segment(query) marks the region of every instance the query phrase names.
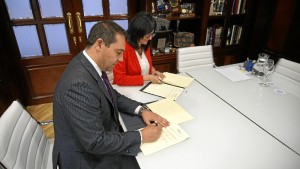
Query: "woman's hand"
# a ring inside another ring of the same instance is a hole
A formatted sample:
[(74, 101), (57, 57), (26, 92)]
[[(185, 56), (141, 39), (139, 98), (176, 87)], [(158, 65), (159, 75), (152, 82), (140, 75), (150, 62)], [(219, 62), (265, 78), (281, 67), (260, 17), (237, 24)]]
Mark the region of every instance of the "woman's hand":
[(155, 75), (159, 76), (161, 79), (165, 78), (165, 75), (162, 73), (158, 71), (153, 67), (152, 68), (152, 74)]
[(155, 75), (151, 75), (153, 74), (149, 75), (143, 75), (144, 81), (149, 81), (153, 83), (159, 84), (163, 82), (160, 80), (162, 80), (159, 76)]
[(151, 83), (161, 84), (163, 79), (165, 78), (165, 75), (162, 73), (154, 69), (156, 68), (152, 67), (152, 74), (146, 75), (143, 76), (144, 80), (144, 81), (148, 81), (153, 82)]
[(150, 81), (153, 83), (157, 83), (158, 84), (162, 83), (161, 80), (162, 80), (159, 76), (155, 75), (149, 75), (150, 77)]
[(161, 79), (165, 78), (165, 75), (162, 73), (158, 71), (153, 67), (152, 68), (152, 74), (155, 75), (159, 76)]
[(161, 80), (165, 78), (165, 75), (162, 73), (158, 71), (157, 72), (156, 70), (154, 75), (157, 75)]

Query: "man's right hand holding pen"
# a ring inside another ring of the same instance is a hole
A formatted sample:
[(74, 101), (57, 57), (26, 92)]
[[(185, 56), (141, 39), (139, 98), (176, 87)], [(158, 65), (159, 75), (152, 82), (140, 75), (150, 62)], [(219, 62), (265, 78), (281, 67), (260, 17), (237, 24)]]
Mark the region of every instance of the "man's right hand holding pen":
[(148, 109), (145, 109), (141, 114), (142, 117), (147, 126), (146, 127), (142, 129), (141, 134), (142, 132), (142, 137), (143, 143), (151, 142), (155, 141), (160, 137), (162, 130), (163, 127), (165, 127), (169, 126), (169, 121), (157, 114)]

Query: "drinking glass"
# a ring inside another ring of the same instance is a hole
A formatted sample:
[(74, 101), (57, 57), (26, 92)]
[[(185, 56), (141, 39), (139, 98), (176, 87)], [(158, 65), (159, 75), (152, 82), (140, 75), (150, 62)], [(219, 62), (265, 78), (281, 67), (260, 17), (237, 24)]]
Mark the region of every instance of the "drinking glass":
[(257, 60), (258, 61), (254, 64), (253, 68), (257, 74), (258, 77), (261, 78), (259, 77), (264, 77), (263, 67), (264, 65), (267, 61), (269, 57), (269, 55), (264, 53), (261, 53), (257, 55), (259, 56)]
[(263, 65), (263, 73), (262, 82), (260, 82), (260, 85), (265, 87), (269, 86), (269, 84), (267, 80), (267, 77), (273, 72), (275, 67), (274, 64), (274, 60), (272, 59), (268, 59)]

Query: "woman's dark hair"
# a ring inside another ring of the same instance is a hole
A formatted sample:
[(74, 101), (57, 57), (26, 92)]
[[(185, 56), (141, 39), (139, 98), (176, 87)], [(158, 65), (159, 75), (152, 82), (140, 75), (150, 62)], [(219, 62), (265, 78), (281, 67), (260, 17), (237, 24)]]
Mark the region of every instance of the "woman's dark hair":
[[(138, 49), (139, 49), (138, 42), (141, 39), (146, 35), (151, 33), (153, 30), (155, 34), (156, 26), (156, 22), (152, 15), (145, 11), (142, 11), (140, 12), (134, 16), (129, 25), (129, 27), (126, 33), (127, 41), (133, 48)], [(141, 47), (145, 50), (150, 46), (151, 42), (151, 40), (149, 40), (147, 44)]]

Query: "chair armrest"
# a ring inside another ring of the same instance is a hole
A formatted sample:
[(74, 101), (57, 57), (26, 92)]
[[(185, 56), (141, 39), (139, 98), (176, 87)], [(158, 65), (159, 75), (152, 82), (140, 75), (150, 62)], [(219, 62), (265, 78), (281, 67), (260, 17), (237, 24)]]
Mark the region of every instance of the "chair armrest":
[(50, 120), (46, 121), (39, 122), (37, 123), (41, 126), (48, 125), (54, 122), (52, 121), (54, 120)]

